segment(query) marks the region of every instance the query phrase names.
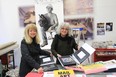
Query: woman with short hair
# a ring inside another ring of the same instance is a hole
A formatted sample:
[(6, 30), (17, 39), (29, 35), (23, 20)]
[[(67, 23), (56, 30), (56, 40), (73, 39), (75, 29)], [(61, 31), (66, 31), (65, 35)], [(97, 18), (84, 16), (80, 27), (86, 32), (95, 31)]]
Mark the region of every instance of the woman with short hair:
[[(63, 24), (59, 25), (59, 27), (57, 31), (57, 35), (56, 33), (54, 40), (53, 38), (53, 41), (51, 45), (51, 50), (53, 54), (55, 57), (59, 57), (73, 54), (74, 53), (74, 49), (77, 50), (78, 50), (78, 46), (75, 41), (75, 40), (72, 35), (72, 30), (71, 32), (70, 24), (66, 23), (61, 23)], [(58, 59), (57, 62), (59, 65)]]

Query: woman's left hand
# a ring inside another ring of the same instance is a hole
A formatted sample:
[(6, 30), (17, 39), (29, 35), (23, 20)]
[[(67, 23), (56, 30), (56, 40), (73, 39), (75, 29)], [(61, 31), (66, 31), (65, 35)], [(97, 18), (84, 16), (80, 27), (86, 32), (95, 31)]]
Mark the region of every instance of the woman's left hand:
[(52, 52), (51, 54), (50, 52), (50, 56), (53, 56)]

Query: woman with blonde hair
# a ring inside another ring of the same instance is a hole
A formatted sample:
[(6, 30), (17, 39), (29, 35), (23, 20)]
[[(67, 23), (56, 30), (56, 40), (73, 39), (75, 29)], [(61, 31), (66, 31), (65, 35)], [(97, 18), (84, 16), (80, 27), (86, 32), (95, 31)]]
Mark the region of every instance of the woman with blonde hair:
[(38, 70), (38, 72), (43, 72), (43, 68), (41, 67), (40, 66), (40, 60), (39, 56), (42, 55), (46, 55), (50, 56), (51, 53), (48, 52), (43, 50), (40, 48), (40, 43), (39, 45), (40, 42), (37, 28), (35, 24), (28, 24), (25, 29), (24, 34), (24, 38), (21, 42), (21, 54), (22, 54), (20, 66), (19, 75), (21, 77), (25, 77), (28, 73), (32, 71), (33, 67), (34, 68)]

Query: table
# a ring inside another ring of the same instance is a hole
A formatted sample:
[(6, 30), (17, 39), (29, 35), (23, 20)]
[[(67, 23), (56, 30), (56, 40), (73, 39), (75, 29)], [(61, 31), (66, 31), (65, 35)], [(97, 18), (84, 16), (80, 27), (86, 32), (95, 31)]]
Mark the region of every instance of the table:
[[(78, 71), (75, 71), (76, 77), (116, 77), (116, 69), (115, 72), (110, 72), (112, 71), (108, 72), (109, 71), (105, 72), (101, 72), (99, 73), (89, 74), (87, 75), (82, 72)], [(59, 69), (64, 69), (60, 66), (62, 65), (57, 65)]]
[[(89, 74), (87, 75), (82, 72), (76, 71), (75, 70), (76, 77), (116, 77), (116, 72), (102, 72), (93, 74)], [(52, 73), (48, 75), (43, 75), (43, 77), (54, 77), (53, 73)], [(59, 69), (64, 69), (59, 65), (57, 65)], [(49, 71), (52, 72), (54, 71)]]

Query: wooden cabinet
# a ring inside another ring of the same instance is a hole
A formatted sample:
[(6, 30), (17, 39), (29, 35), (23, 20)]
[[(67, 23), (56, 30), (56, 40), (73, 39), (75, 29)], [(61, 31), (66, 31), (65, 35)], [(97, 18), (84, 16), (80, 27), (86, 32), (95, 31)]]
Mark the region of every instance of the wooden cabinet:
[(10, 69), (12, 66), (12, 68), (16, 68), (15, 67), (14, 54), (14, 50), (13, 50), (9, 51), (9, 52), (5, 54), (0, 56), (1, 62), (3, 66), (4, 64), (6, 68), (4, 69), (9, 69), (9, 65), (11, 65)]
[(105, 61), (113, 59), (116, 59), (116, 48), (96, 48), (96, 50), (93, 55), (93, 60), (94, 62), (101, 61)]

